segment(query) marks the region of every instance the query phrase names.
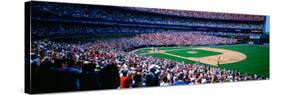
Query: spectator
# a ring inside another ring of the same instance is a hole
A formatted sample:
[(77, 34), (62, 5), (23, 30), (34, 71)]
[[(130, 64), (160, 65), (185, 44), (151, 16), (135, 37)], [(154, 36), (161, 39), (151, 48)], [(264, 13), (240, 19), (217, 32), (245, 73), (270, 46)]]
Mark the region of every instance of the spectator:
[(177, 80), (175, 81), (173, 85), (185, 85), (187, 83), (185, 82), (184, 82), (183, 78), (183, 74), (181, 72), (178, 76)]
[(132, 81), (130, 77), (128, 77), (128, 72), (127, 71), (123, 71), (121, 76), (120, 79), (120, 86), (121, 90), (123, 88), (130, 88)]
[(101, 70), (101, 74), (100, 72), (101, 78), (102, 82), (103, 81), (101, 85), (102, 87), (102, 89), (115, 89), (119, 87), (120, 85), (120, 80), (117, 66), (113, 64), (109, 64), (107, 65), (102, 69)]
[(81, 86), (81, 90), (96, 90), (101, 89), (101, 84), (100, 84), (101, 82), (99, 72), (95, 71), (96, 67), (96, 65), (92, 63), (86, 63), (85, 65), (85, 62), (82, 66), (82, 71), (80, 80)]
[(156, 68), (152, 67), (150, 70), (150, 72), (146, 74), (145, 80), (146, 80), (145, 82), (146, 86), (149, 86), (147, 87), (152, 86), (160, 86), (158, 76), (154, 73), (156, 72)]
[(80, 90), (80, 81), (79, 77), (82, 71), (78, 68), (75, 66), (75, 62), (71, 60), (67, 60), (67, 65), (64, 69), (65, 73), (63, 74), (65, 75), (64, 78), (65, 78), (64, 80), (65, 90), (69, 91), (73, 91)]
[(170, 86), (168, 82), (168, 78), (166, 77), (165, 76), (160, 84), (160, 86)]
[(133, 88), (144, 87), (142, 77), (141, 72), (136, 72), (138, 73), (134, 75), (133, 78), (133, 82), (132, 86)]

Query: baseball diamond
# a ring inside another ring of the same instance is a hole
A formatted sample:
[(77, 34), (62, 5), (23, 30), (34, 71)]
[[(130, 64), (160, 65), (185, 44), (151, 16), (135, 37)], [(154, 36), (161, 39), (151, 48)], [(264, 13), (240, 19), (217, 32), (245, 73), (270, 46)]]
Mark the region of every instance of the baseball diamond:
[(251, 45), (221, 45), (223, 46), (193, 47), (159, 47), (160, 51), (156, 52), (151, 52), (150, 48), (143, 48), (132, 51), (137, 54), (142, 55), (151, 56), (156, 58), (160, 58), (173, 60), (183, 62), (181, 61), (191, 64), (197, 63), (202, 64), (219, 67), (220, 68), (225, 68), (234, 70), (251, 74), (258, 74), (264, 76), (269, 76), (269, 69), (257, 68), (258, 67), (262, 67), (269, 68), (269, 46)]

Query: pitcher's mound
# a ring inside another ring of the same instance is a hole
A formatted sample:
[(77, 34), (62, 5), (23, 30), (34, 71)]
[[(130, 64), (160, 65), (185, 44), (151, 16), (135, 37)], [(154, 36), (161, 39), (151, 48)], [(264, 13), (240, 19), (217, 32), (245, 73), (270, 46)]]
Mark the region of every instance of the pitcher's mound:
[(191, 54), (195, 54), (199, 52), (194, 51), (189, 51), (186, 53)]

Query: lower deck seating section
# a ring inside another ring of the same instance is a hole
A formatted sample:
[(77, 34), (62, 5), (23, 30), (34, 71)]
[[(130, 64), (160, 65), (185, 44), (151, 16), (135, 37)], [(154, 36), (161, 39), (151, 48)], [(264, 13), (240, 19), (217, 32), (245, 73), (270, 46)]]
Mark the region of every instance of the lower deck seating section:
[[(44, 92), (63, 91), (92, 90), (104, 89), (131, 88), (158, 86), (186, 85), (197, 84), (216, 83), (241, 81), (266, 79), (268, 78), (256, 75), (250, 75), (236, 71), (223, 69), (215, 67), (212, 67), (200, 64), (192, 64), (164, 59), (160, 59), (141, 55), (137, 55), (132, 52), (123, 51), (123, 46), (131, 46), (135, 44), (119, 39), (121, 40), (102, 40), (93, 42), (79, 43), (59, 43), (46, 40), (34, 41), (32, 42), (31, 63), (31, 70), (33, 84), (32, 85), (34, 93)], [(150, 40), (150, 37), (166, 37), (168, 40), (173, 35), (179, 35), (179, 33), (169, 35), (153, 34), (146, 34), (138, 36), (134, 38), (129, 38), (128, 40), (139, 39), (144, 38), (143, 41), (145, 40), (154, 42), (158, 42), (157, 38), (154, 40)], [(236, 39), (218, 38), (196, 34), (189, 34), (204, 37), (202, 41), (206, 41), (208, 39), (224, 39), (225, 42), (233, 43)], [(169, 41), (161, 40), (160, 44), (169, 44)], [(202, 44), (213, 43), (209, 41)], [(135, 43), (138, 44), (145, 44), (143, 43)], [(177, 40), (176, 38), (171, 41)], [(195, 39), (194, 37), (189, 39)]]

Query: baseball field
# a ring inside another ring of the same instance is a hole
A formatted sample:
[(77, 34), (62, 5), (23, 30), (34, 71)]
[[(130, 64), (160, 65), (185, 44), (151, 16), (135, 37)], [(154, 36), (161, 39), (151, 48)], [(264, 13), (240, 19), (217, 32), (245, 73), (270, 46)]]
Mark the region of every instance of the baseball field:
[(138, 49), (134, 51), (136, 54), (150, 56), (157, 58), (168, 59), (181, 62), (184, 62), (188, 64), (202, 64), (206, 65), (213, 66), (220, 68), (237, 71), (242, 73), (246, 73), (251, 75), (255, 74), (266, 77), (269, 77), (269, 46), (267, 45), (222, 45), (218, 46), (211, 46), (205, 47), (207, 46), (189, 47), (161, 47), (157, 48), (157, 51), (152, 48), (144, 48)]

